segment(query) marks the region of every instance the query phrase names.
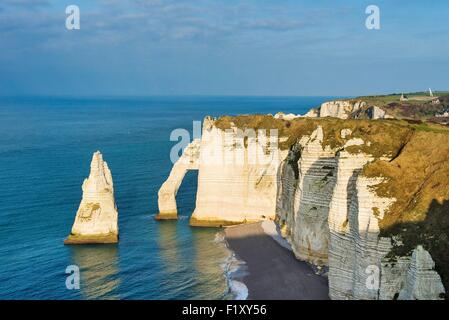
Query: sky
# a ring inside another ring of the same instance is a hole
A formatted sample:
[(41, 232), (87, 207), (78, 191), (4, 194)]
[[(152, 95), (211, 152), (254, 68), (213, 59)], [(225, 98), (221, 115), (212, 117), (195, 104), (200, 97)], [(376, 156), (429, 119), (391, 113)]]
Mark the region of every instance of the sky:
[[(435, 90), (449, 90), (449, 0), (422, 1), (418, 0), (345, 0), (69, 0), (0, 0), (0, 96), (32, 95), (106, 96), (197, 95), (324, 96), (350, 96), (426, 90), (430, 87)], [(67, 30), (65, 26), (67, 14), (65, 10), (68, 5), (77, 5), (80, 9), (80, 30)], [(380, 10), (380, 30), (368, 30), (364, 22), (368, 16), (365, 12), (367, 5), (377, 5)]]

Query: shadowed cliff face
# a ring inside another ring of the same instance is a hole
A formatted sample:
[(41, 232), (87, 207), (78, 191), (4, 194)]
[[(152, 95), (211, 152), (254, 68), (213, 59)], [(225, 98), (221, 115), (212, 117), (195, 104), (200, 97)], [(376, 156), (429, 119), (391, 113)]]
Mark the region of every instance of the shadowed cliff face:
[(298, 161), (301, 157), (301, 152), (300, 148), (295, 145), (293, 146), (292, 146), (287, 159), (287, 163), (291, 168), (294, 172), (295, 176), (295, 180), (299, 178), (299, 172)]
[(386, 179), (374, 189), (377, 195), (396, 199), (379, 223), (381, 237), (396, 237), (402, 244), (393, 243), (393, 248), (387, 257), (393, 261), (398, 257), (409, 256), (418, 244), (422, 246), (429, 251), (435, 263), (436, 269), (442, 278), (445, 288), (449, 288), (449, 256), (446, 251), (449, 246), (449, 149), (447, 134), (422, 131), (415, 131), (396, 157), (391, 161), (377, 161), (365, 167), (364, 174), (368, 176), (382, 176)]
[[(422, 285), (424, 277), (423, 260), (412, 258), (412, 252), (420, 257), (417, 248), (420, 244), (430, 253), (436, 264), (436, 270), (443, 279), (444, 285), (448, 287), (446, 270), (449, 265), (445, 249), (449, 246), (448, 227), (445, 222), (435, 227), (437, 221), (445, 221), (445, 214), (449, 215), (447, 203), (440, 200), (448, 199), (449, 150), (446, 143), (448, 135), (444, 133), (421, 130), (413, 124), (404, 131), (403, 139), (390, 144), (391, 136), (382, 140), (381, 134), (382, 126), (378, 127), (376, 122), (353, 129), (360, 136), (371, 141), (376, 156), (370, 159), (368, 154), (357, 153), (356, 150), (370, 150), (366, 145), (338, 148), (340, 137), (334, 137), (337, 146), (334, 153), (337, 163), (337, 185), (332, 185), (331, 190), (312, 188), (320, 181), (318, 171), (323, 175), (328, 167), (312, 165), (310, 169), (302, 157), (307, 156), (307, 152), (291, 152), (280, 168), (277, 201), (278, 220), (282, 228), (284, 236), (288, 238), (296, 254), (300, 259), (315, 262), (314, 253), (306, 248), (325, 246), (325, 235), (329, 233), (329, 228), (324, 228), (320, 221), (329, 223), (332, 243), (329, 248), (331, 288), (335, 297), (390, 299), (401, 292), (401, 299), (413, 298), (415, 293), (420, 297), (434, 298), (435, 289), (429, 296)], [(400, 270), (395, 267), (382, 269), (386, 277), (380, 291), (372, 294), (364, 288), (365, 268), (370, 265), (382, 266), (385, 254), (389, 258), (393, 257), (405, 259)], [(310, 200), (315, 203), (325, 195), (332, 196), (334, 209), (331, 222), (327, 217), (329, 210), (322, 215), (319, 211), (311, 212)], [(402, 290), (405, 282), (413, 284), (416, 276), (418, 291)], [(332, 160), (321, 155), (318, 149), (313, 152), (319, 159), (318, 163)], [(329, 133), (324, 128), (324, 144), (329, 143)], [(396, 240), (404, 242), (401, 246), (394, 246)], [(379, 158), (382, 147), (386, 157)], [(365, 228), (377, 226), (366, 234)], [(399, 279), (393, 275), (398, 272), (402, 275)], [(298, 162), (297, 174), (293, 162)], [(304, 191), (314, 195), (304, 197)], [(341, 277), (342, 272), (348, 272), (347, 277)], [(311, 237), (317, 242), (312, 247)], [(366, 181), (356, 187), (357, 181)], [(345, 150), (344, 156), (339, 155)]]
[[(417, 222), (404, 222), (395, 224), (381, 231), (381, 236), (386, 236), (399, 235), (403, 243), (402, 245), (397, 245), (393, 247), (388, 257), (392, 259), (398, 257), (410, 255), (412, 250), (418, 245), (422, 245), (431, 255), (435, 263), (435, 269), (441, 277), (445, 288), (449, 288), (449, 199), (442, 202), (433, 199), (429, 207), (424, 220)], [(449, 296), (447, 292), (445, 297), (447, 300)]]

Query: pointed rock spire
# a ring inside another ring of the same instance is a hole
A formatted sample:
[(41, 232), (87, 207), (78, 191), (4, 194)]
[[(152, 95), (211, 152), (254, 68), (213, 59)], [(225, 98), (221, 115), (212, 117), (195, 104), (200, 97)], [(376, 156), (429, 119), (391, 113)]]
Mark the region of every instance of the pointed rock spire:
[(70, 235), (63, 243), (67, 244), (107, 243), (118, 243), (118, 215), (117, 208), (115, 203), (112, 176), (108, 166), (101, 153), (98, 151), (93, 154), (90, 173), (88, 178), (84, 180), (82, 187), (83, 193), (82, 199), (78, 210), (75, 219)]

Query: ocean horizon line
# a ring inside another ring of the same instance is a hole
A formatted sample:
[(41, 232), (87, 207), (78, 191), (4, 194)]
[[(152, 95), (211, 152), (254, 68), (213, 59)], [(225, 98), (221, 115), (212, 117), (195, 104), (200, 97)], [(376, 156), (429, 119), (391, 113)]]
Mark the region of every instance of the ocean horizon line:
[[(0, 95), (0, 100), (23, 98), (21, 99), (41, 98), (76, 99), (96, 99), (100, 100), (107, 99), (140, 99), (163, 98), (324, 98), (334, 98), (347, 99), (361, 97), (372, 96), (395, 95), (403, 93), (409, 94), (425, 92), (411, 89), (401, 91), (395, 90), (379, 92), (369, 92), (353, 94), (308, 94), (304, 95), (298, 94), (76, 94), (28, 94)], [(448, 92), (444, 90), (434, 90), (434, 92)]]
[(171, 94), (137, 95), (115, 95), (93, 94), (95, 95), (85, 94), (76, 95), (68, 94), (18, 94), (16, 95), (0, 95), (0, 99), (7, 98), (44, 98), (48, 97), (67, 98), (142, 98), (165, 97), (171, 98), (182, 97), (228, 97), (232, 98), (239, 97), (245, 97), (264, 98), (262, 97), (274, 98), (281, 97), (279, 98), (288, 97), (294, 98), (303, 97), (350, 97), (363, 96), (361, 95), (335, 95), (331, 94), (327, 95), (265, 95), (243, 94)]

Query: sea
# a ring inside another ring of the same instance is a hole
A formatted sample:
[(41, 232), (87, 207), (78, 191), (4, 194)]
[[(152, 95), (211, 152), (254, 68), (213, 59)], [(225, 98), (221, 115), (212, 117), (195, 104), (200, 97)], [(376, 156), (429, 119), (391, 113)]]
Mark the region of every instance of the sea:
[[(157, 212), (157, 192), (171, 170), (170, 150), (178, 142), (170, 140), (171, 131), (180, 128), (192, 132), (194, 121), (201, 121), (206, 116), (246, 114), (274, 114), (278, 112), (301, 114), (335, 97), (224, 97), (213, 96), (129, 97), (0, 97), (0, 299), (245, 299), (245, 285), (232, 280), (232, 275), (239, 263), (232, 252), (228, 250), (221, 230), (217, 228), (194, 228), (189, 226), (189, 218), (195, 207), (197, 172), (188, 172), (177, 195), (179, 220), (158, 222), (153, 218)], [(63, 241), (70, 232), (82, 195), (81, 185), (88, 175), (93, 152), (101, 150), (112, 172), (119, 217), (120, 242), (116, 245), (94, 245), (64, 246)], [(80, 269), (79, 287), (67, 284), (73, 267)]]

